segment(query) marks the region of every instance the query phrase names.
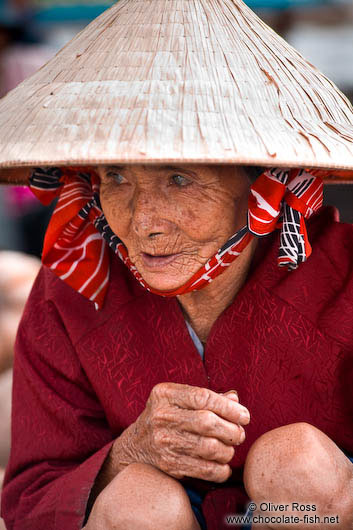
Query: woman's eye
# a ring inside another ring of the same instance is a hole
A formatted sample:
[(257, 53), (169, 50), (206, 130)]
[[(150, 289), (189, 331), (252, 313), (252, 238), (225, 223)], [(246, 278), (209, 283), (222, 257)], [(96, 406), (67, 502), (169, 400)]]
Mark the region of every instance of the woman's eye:
[(171, 178), (174, 184), (175, 184), (180, 187), (186, 186), (190, 184), (192, 182), (187, 177), (177, 174), (176, 174), (171, 177)]
[(117, 184), (121, 184), (125, 182), (126, 179), (121, 174), (114, 172), (110, 172), (106, 175), (111, 179)]

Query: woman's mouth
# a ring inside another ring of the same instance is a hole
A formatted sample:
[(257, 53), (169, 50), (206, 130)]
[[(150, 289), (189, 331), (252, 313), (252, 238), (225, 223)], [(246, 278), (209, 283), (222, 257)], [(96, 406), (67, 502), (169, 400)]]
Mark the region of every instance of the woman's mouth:
[(162, 268), (168, 265), (174, 261), (175, 259), (181, 255), (180, 253), (165, 255), (153, 255), (143, 252), (141, 254), (143, 263), (147, 268), (151, 268), (155, 269), (158, 268)]

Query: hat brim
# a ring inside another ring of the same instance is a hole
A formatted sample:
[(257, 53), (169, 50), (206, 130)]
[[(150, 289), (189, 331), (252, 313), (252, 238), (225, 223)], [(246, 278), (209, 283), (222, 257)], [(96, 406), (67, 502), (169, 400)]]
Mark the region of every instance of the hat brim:
[[(27, 185), (32, 171), (32, 167), (23, 167), (19, 168), (0, 168), (0, 184), (17, 185)], [(353, 170), (338, 170), (333, 169), (332, 172), (325, 169), (315, 169), (315, 175), (320, 176), (326, 184), (340, 184), (338, 183), (348, 184), (353, 183)], [(78, 166), (79, 169), (82, 165)], [(88, 166), (92, 168), (93, 166)]]

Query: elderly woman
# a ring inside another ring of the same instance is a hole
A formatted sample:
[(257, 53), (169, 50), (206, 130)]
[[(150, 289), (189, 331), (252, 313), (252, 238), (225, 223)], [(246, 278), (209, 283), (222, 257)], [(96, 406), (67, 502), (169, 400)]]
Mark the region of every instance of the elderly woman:
[[(51, 82), (37, 85), (28, 98), (39, 97), (43, 114), (37, 130), (29, 117), (31, 137), (42, 140), (8, 147), (1, 177), (22, 176), (45, 204), (59, 197), (44, 244), (42, 267), (27, 304), (18, 333), (14, 371), (12, 449), (2, 497), (2, 514), (9, 530), (128, 529), (218, 530), (252, 523), (254, 528), (353, 528), (353, 434), (351, 390), (353, 277), (352, 226), (338, 223), (334, 208), (322, 208), (322, 173), (306, 167), (351, 168), (353, 130), (349, 126), (351, 107), (323, 78), (317, 77), (328, 93), (297, 89), (305, 104), (286, 107), (283, 96), (288, 88), (265, 61), (257, 74), (266, 78), (267, 106), (277, 96), (283, 122), (276, 136), (267, 121), (259, 136), (233, 126), (222, 137), (219, 126), (228, 123), (229, 83), (236, 79), (229, 47), (207, 66), (215, 83), (214, 102), (219, 98), (219, 109), (208, 112), (209, 125), (219, 118), (216, 126), (207, 128), (202, 105), (212, 105), (209, 84), (191, 112), (189, 94), (203, 91), (203, 85), (192, 81), (196, 68), (177, 92), (171, 80), (181, 75), (175, 54), (166, 55), (167, 38), (189, 37), (195, 6), (201, 6), (200, 21), (207, 14), (207, 39), (188, 53), (184, 65), (188, 65), (199, 48), (205, 52), (234, 32), (233, 22), (241, 19), (242, 37), (236, 41), (240, 50), (252, 27), (255, 36), (266, 30), (239, 4), (201, 0), (183, 3), (183, 36), (178, 25), (148, 44), (163, 49), (150, 57), (134, 55), (135, 19), (145, 21), (148, 36), (150, 16), (179, 23), (180, 15), (172, 2), (151, 3), (123, 0), (88, 30), (95, 36), (87, 47), (84, 32), (64, 50), (64, 62), (57, 56), (46, 70)], [(120, 125), (109, 97), (112, 81), (100, 84), (115, 59), (107, 56), (97, 82), (89, 81), (84, 69), (92, 53), (96, 61), (104, 46), (100, 38), (107, 38), (114, 28), (126, 49), (141, 70), (124, 65), (119, 75), (129, 78), (126, 86), (119, 80), (116, 104), (131, 120), (115, 142)], [(75, 141), (66, 142), (67, 124), (63, 126), (61, 142), (53, 142), (63, 116), (43, 134), (45, 124), (63, 110), (69, 124), (73, 118), (61, 98), (69, 93), (70, 105), (87, 109), (87, 103), (109, 100), (104, 132), (98, 119), (92, 123), (96, 141), (78, 144), (92, 129), (78, 129), (85, 122), (75, 109)], [(285, 47), (277, 66), (303, 68), (307, 79), (320, 75)], [(166, 82), (153, 86), (159, 93), (136, 95), (133, 79), (144, 80), (152, 70)], [(182, 105), (180, 128), (168, 106), (164, 113), (153, 115), (157, 103)], [(154, 132), (163, 134), (170, 156), (163, 154), (146, 133), (153, 122)], [(320, 110), (320, 129), (307, 130), (313, 100)], [(220, 60), (225, 58), (232, 75), (219, 87), (221, 75)], [(75, 70), (74, 82), (61, 86), (69, 62)], [(18, 139), (26, 134), (20, 122), (7, 136)], [(11, 110), (18, 93), (12, 93), (5, 102)], [(152, 107), (145, 114), (139, 106), (146, 98)], [(269, 34), (278, 49), (284, 44)], [(178, 156), (173, 152), (185, 136)], [(291, 123), (288, 108), (297, 111)], [(273, 149), (269, 148), (267, 134), (272, 135)], [(239, 157), (229, 150), (232, 140)], [(211, 155), (200, 154), (208, 144)], [(259, 124), (256, 114), (247, 123)], [(247, 102), (249, 83), (243, 84)], [(131, 93), (131, 109), (125, 111)], [(223, 30), (216, 31), (219, 19)]]
[[(111, 242), (111, 232), (118, 234), (129, 256), (131, 272), (112, 255), (109, 288), (103, 309), (97, 313), (92, 303), (69, 287), (46, 268), (41, 271), (25, 311), (18, 337), (14, 389), (14, 425), (12, 454), (3, 499), (3, 512), (8, 528), (80, 528), (86, 510), (86, 530), (104, 528), (173, 528), (178, 529), (223, 528), (225, 517), (243, 511), (242, 467), (247, 494), (262, 508), (258, 515), (272, 517), (271, 506), (282, 506), (282, 516), (337, 516), (336, 527), (349, 530), (353, 521), (353, 465), (336, 443), (352, 453), (350, 381), (351, 358), (347, 341), (352, 341), (348, 314), (352, 253), (346, 243), (352, 236), (352, 226), (337, 224), (331, 210), (323, 210), (312, 218), (309, 229), (314, 250), (307, 263), (291, 274), (276, 267), (278, 235), (262, 240), (250, 239), (238, 257), (200, 290), (190, 289), (190, 279), (210, 268), (204, 265), (229, 241), (233, 242), (247, 221), (250, 171), (243, 167), (200, 165), (165, 166), (127, 165), (98, 168), (100, 205), (104, 215), (104, 235)], [(45, 180), (44, 193), (48, 193), (48, 181), (64, 185), (49, 232), (54, 230), (56, 217), (72, 205), (72, 174), (37, 169), (32, 179), (33, 189)], [(87, 174), (78, 174), (78, 178), (88, 191)], [(273, 180), (285, 172), (267, 171)], [(71, 246), (91, 222), (72, 237)], [(145, 286), (135, 282), (136, 268)], [(282, 525), (261, 524), (260, 528), (276, 528)], [(249, 215), (261, 214), (261, 210), (251, 209)], [(73, 257), (66, 258), (73, 270)]]

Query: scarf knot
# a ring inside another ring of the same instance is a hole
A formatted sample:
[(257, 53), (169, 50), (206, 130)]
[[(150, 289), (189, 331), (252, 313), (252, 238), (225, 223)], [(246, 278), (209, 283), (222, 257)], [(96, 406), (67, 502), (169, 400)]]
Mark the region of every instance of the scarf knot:
[(323, 198), (323, 184), (322, 179), (302, 169), (292, 170), (278, 168), (266, 170), (251, 187), (249, 200), (248, 221), (248, 229), (252, 234), (260, 237), (269, 234), (276, 228), (280, 228), (280, 246), (278, 260), (278, 266), (286, 267), (290, 270), (297, 268), (298, 264), (305, 261), (311, 255), (311, 248), (308, 238), (304, 219), (309, 217), (322, 206)]

